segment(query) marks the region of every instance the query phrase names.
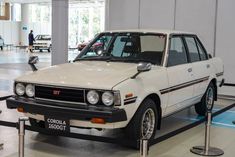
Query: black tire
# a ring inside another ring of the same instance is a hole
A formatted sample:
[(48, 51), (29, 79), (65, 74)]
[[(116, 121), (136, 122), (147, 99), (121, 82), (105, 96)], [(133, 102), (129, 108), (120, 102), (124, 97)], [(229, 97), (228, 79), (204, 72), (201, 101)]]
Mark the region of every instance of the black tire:
[(215, 87), (213, 83), (211, 82), (208, 87), (206, 91), (201, 100), (202, 101), (196, 104), (195, 105), (195, 110), (198, 115), (202, 116), (206, 116), (207, 109), (207, 105), (209, 105), (207, 99), (208, 94), (209, 90), (212, 90), (213, 92), (213, 100), (211, 106), (212, 104), (212, 109), (214, 105), (215, 96), (216, 92), (215, 94)]
[(43, 52), (43, 50), (41, 49), (38, 51)]
[(32, 127), (34, 127), (45, 128), (45, 122), (43, 121), (39, 121), (35, 119), (29, 118), (29, 121)]
[[(149, 111), (153, 111), (155, 119), (154, 128), (150, 130), (152, 130), (152, 134), (149, 138), (148, 136), (147, 139), (151, 140), (154, 139), (156, 131), (157, 125), (158, 119), (157, 121), (158, 115), (158, 114), (155, 102), (151, 99), (145, 99), (142, 103), (140, 107), (137, 111), (132, 119), (129, 123), (125, 130), (126, 137), (130, 138), (132, 140), (140, 140), (138, 139), (143, 138), (142, 131), (143, 118), (146, 112)], [(143, 137), (145, 138), (147, 137)]]
[(51, 51), (49, 47), (48, 52), (49, 54)]

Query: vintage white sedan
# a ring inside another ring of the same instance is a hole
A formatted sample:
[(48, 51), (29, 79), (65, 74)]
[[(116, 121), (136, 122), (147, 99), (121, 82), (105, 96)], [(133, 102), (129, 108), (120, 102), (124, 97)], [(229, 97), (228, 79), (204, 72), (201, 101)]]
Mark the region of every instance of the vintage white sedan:
[(51, 50), (51, 36), (49, 35), (38, 35), (35, 37), (35, 41), (33, 46), (34, 50), (39, 50), (41, 53), (43, 50), (47, 50), (49, 53)]
[[(157, 128), (160, 129), (162, 118), (188, 107), (194, 105), (197, 113), (204, 116), (206, 113), (207, 106), (212, 107), (217, 97), (217, 93), (218, 87), (222, 86), (224, 81), (223, 76), (224, 69), (221, 59), (211, 57), (195, 34), (178, 31), (152, 30), (127, 30), (125, 31), (109, 31), (101, 33), (88, 45), (82, 51), (73, 62), (54, 66), (30, 73), (16, 79), (14, 87), (15, 96), (7, 100), (7, 106), (11, 109), (15, 109), (26, 114), (30, 119), (31, 125), (57, 131), (70, 131), (71, 126), (86, 128), (108, 129), (123, 128), (128, 136), (133, 139), (146, 138), (153, 139)], [(102, 43), (98, 50), (93, 48), (97, 41)]]

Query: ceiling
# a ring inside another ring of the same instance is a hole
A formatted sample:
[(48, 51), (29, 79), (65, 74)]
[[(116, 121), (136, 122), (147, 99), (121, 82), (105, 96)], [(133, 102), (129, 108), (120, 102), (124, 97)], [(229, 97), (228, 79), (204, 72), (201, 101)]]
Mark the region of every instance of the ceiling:
[[(52, 1), (50, 0), (3, 0), (3, 2), (18, 3), (49, 3)], [(100, 1), (105, 1), (103, 0), (68, 0), (71, 2), (87, 2), (87, 1), (91, 2)]]

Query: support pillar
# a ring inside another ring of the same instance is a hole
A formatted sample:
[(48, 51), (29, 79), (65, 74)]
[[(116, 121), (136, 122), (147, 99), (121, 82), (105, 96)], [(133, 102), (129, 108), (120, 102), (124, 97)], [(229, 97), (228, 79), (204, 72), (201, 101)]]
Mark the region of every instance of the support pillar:
[(67, 0), (52, 0), (52, 65), (55, 65), (64, 63), (68, 62), (68, 17), (69, 1)]
[(30, 29), (33, 29), (29, 27), (30, 20), (29, 16), (30, 14), (29, 10), (30, 6), (29, 4), (22, 4), (21, 7), (21, 16), (22, 22), (21, 20), (20, 35), (20, 45), (28, 45), (28, 35), (30, 31)]

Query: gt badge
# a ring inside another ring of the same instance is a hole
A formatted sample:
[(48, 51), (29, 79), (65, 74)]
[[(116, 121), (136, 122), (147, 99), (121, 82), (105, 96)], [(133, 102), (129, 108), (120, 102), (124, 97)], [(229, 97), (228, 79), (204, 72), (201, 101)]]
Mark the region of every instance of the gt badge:
[(61, 91), (59, 90), (53, 90), (53, 95), (57, 95), (56, 96), (60, 95)]

